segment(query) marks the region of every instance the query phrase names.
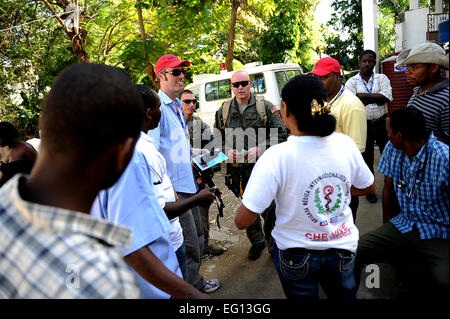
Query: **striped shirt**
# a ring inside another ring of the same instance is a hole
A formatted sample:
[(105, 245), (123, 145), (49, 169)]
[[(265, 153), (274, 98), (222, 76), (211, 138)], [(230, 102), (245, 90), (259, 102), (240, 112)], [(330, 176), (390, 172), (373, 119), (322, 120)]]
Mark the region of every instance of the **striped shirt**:
[[(379, 172), (393, 179), (394, 188), (398, 199), (401, 211), (397, 216), (393, 217), (390, 221), (397, 229), (403, 233), (411, 232), (416, 226), (422, 239), (439, 238), (449, 239), (449, 233), (449, 146), (437, 140), (431, 132), (428, 141), (410, 161), (408, 156), (402, 151), (395, 148), (388, 141), (381, 158), (378, 168)], [(398, 184), (401, 179), (406, 183), (405, 187), (399, 188)], [(402, 166), (402, 174), (400, 171)]]
[[(391, 101), (393, 100), (392, 89), (389, 78), (385, 74), (373, 73), (371, 77), (367, 83), (361, 76), (359, 72), (358, 74), (348, 79), (344, 87), (349, 90), (354, 94), (361, 93), (378, 93), (383, 95)], [(373, 103), (365, 105), (366, 110), (367, 120), (375, 120), (380, 118), (387, 113), (388, 109), (387, 103), (380, 105)]]
[(449, 138), (449, 80), (445, 79), (431, 88), (419, 94), (420, 87), (418, 86), (413, 89), (413, 93), (406, 107), (413, 107), (422, 112), (425, 118), (427, 131), (433, 131), (434, 135), (443, 137), (447, 139)]
[(136, 280), (123, 260), (123, 256), (116, 246), (128, 246), (131, 242), (131, 232), (127, 228), (110, 224), (82, 213), (24, 201), (19, 194), (19, 189), (26, 179), (23, 175), (18, 174), (0, 189), (0, 298), (62, 298), (66, 299), (79, 298), (140, 298)]

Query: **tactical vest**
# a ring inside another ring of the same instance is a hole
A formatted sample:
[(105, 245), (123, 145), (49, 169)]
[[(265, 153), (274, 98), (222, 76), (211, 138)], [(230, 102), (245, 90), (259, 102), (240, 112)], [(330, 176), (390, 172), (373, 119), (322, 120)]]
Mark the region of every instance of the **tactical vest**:
[[(261, 95), (255, 95), (256, 105), (256, 109), (258, 113), (264, 124), (264, 127), (266, 127), (267, 120), (267, 116), (264, 101), (264, 97)], [(226, 126), (226, 123), (229, 115), (229, 111), (231, 106), (232, 99), (228, 99), (230, 100), (226, 100), (223, 104), (222, 112), (223, 118), (223, 128), (227, 127)]]

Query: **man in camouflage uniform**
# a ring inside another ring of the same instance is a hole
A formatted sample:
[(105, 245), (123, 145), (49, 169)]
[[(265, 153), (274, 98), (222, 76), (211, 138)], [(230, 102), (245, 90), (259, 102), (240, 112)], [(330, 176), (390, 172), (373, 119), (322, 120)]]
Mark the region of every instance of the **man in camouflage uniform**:
[[(196, 108), (197, 101), (193, 92), (189, 90), (183, 90), (180, 94), (180, 99), (182, 103), (182, 108), (186, 118), (190, 137), (190, 143), (192, 148), (199, 149), (203, 149), (206, 145), (212, 141), (213, 137), (212, 132), (208, 124), (202, 121), (199, 116), (195, 115), (194, 112)], [(215, 256), (223, 254), (227, 249), (216, 246), (209, 242), (209, 209), (212, 203), (206, 206), (199, 205), (200, 215), (201, 215), (204, 233), (204, 248), (203, 255), (210, 254)], [(200, 190), (206, 187), (205, 181), (202, 180), (200, 176), (195, 179)], [(205, 174), (210, 174), (211, 178), (213, 174), (213, 167), (205, 172)]]
[[(248, 74), (243, 71), (236, 71), (231, 78), (231, 87), (235, 97), (223, 103), (216, 113), (214, 127), (220, 131), (222, 139), (222, 147), (228, 156), (227, 171), (227, 177), (232, 181), (226, 185), (231, 187), (235, 194), (242, 195), (248, 181), (257, 158), (270, 146), (285, 141), (287, 137), (287, 133), (276, 107), (261, 96), (256, 96), (250, 92), (252, 82)], [(272, 253), (273, 239), (270, 234), (275, 222), (275, 206), (273, 202), (262, 215), (265, 221), (263, 230), (260, 217), (257, 218), (254, 224), (247, 228), (247, 235), (252, 245), (249, 251), (248, 258), (253, 261), (259, 258), (267, 243), (269, 253)], [(215, 138), (215, 142), (219, 142), (220, 138)]]

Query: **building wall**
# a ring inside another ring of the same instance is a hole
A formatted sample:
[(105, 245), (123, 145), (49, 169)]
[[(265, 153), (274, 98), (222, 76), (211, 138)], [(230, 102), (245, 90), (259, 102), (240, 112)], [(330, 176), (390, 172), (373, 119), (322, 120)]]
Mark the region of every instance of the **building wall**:
[(404, 20), (402, 23), (395, 25), (396, 31), (396, 37), (395, 50), (398, 51), (411, 48), (427, 41), (426, 37), (427, 35), (427, 16), (430, 12), (430, 8), (423, 8), (404, 12)]

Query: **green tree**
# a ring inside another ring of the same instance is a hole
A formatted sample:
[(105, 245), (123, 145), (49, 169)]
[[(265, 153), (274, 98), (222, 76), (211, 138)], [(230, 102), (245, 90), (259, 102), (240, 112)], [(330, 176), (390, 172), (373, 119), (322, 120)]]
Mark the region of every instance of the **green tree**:
[(314, 15), (318, 1), (313, 0), (305, 1), (277, 1), (275, 10), (271, 16), (267, 30), (262, 34), (260, 44), (261, 58), (264, 63), (278, 63), (283, 62), (286, 58), (290, 58), (291, 62), (295, 62), (300, 64), (303, 70), (309, 70), (319, 58), (318, 53), (324, 45), (322, 36), (320, 32), (320, 27)]
[(344, 70), (353, 70), (358, 64), (358, 54), (363, 51), (362, 17), (362, 5), (360, 0), (334, 0), (331, 5), (335, 11), (332, 15), (330, 20), (328, 26), (335, 29), (325, 36), (325, 40), (327, 44), (325, 51), (327, 55), (336, 59), (339, 61)]
[(37, 122), (43, 98), (54, 78), (63, 68), (77, 61), (77, 58), (73, 51), (65, 33), (62, 28), (54, 23), (54, 18), (50, 16), (48, 11), (41, 2), (34, 2), (23, 0), (2, 2), (0, 14), (0, 59), (2, 63), (0, 73), (1, 92), (0, 97), (0, 120), (10, 121), (18, 127), (20, 131), (30, 122)]

